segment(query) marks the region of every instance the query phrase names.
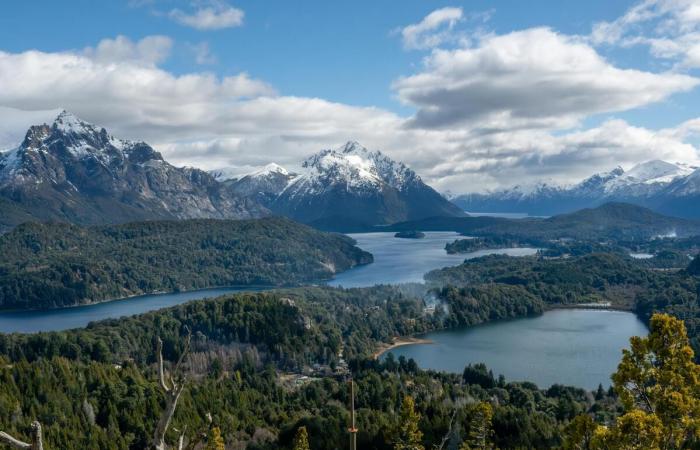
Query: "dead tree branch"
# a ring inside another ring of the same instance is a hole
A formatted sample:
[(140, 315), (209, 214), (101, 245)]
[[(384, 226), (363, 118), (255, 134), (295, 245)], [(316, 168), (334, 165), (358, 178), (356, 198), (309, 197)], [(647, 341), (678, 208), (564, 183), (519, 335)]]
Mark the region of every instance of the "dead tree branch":
[(27, 443), (19, 440), (4, 432), (0, 432), (0, 443), (8, 445), (12, 448), (30, 450), (43, 450), (43, 442), (41, 425), (38, 421), (34, 421), (31, 426), (31, 443)]
[[(187, 380), (186, 374), (182, 373), (182, 365), (186, 357), (190, 350), (191, 336), (191, 331), (187, 328), (187, 335), (184, 347), (179, 359), (173, 369), (169, 372), (165, 372), (162, 351), (163, 344), (160, 337), (157, 338), (157, 358), (159, 383), (166, 395), (166, 405), (154, 432), (153, 443), (154, 450), (167, 450), (168, 447), (165, 442), (165, 436), (170, 425), (177, 406), (178, 401), (185, 387)], [(177, 448), (181, 448), (184, 441), (184, 435), (179, 440)]]

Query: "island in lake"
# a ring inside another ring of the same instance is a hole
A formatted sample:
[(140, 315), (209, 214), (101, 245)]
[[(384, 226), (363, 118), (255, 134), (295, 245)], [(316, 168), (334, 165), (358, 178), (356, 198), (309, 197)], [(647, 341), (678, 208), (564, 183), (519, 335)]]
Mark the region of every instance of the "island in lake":
[(523, 244), (520, 240), (504, 236), (490, 236), (486, 237), (476, 237), (472, 238), (458, 239), (451, 243), (446, 244), (445, 249), (448, 254), (469, 253), (480, 250), (503, 248), (514, 248), (522, 246)]
[(421, 239), (425, 237), (425, 234), (422, 232), (414, 230), (411, 230), (407, 231), (402, 231), (398, 232), (393, 236), (397, 238), (412, 239)]

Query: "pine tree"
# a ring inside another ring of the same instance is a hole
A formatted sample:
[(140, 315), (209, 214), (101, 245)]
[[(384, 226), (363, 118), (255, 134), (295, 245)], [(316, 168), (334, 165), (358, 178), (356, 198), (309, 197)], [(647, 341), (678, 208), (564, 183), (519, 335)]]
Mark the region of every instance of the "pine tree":
[(225, 450), (225, 444), (224, 440), (221, 435), (219, 427), (213, 427), (210, 431), (207, 440), (207, 444), (204, 450)]
[(489, 403), (485, 402), (479, 402), (473, 409), (472, 416), (469, 425), (469, 431), (467, 440), (461, 445), (460, 450), (484, 450), (492, 448), (491, 439), (492, 431), (491, 427), (492, 425), (493, 409)]
[(605, 397), (606, 393), (601, 383), (599, 385), (596, 392), (595, 397), (596, 400), (601, 400)]
[(422, 433), (419, 428), (420, 414), (415, 411), (415, 401), (411, 396), (405, 395), (403, 400), (400, 415), (400, 422), (398, 432), (398, 439), (394, 447), (395, 450), (424, 450), (424, 447), (421, 443), (422, 437)]
[(308, 434), (307, 430), (305, 426), (302, 426), (298, 428), (294, 438), (293, 446), (293, 450), (308, 450), (310, 449), (309, 445)]

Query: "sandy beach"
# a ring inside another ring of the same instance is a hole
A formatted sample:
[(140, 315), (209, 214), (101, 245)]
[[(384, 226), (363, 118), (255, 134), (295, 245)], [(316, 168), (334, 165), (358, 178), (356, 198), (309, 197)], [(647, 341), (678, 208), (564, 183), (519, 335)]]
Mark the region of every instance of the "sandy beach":
[(386, 343), (382, 343), (378, 348), (373, 354), (373, 359), (376, 359), (386, 352), (394, 348), (407, 345), (418, 344), (431, 344), (434, 342), (432, 340), (413, 337), (398, 337), (394, 338), (392, 344)]

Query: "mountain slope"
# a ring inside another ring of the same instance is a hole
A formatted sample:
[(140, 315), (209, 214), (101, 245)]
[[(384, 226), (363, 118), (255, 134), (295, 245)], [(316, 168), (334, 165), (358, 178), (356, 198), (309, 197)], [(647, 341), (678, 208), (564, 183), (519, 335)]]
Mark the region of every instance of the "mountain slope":
[(298, 175), (289, 172), (282, 167), (274, 163), (270, 163), (261, 169), (246, 175), (238, 179), (229, 179), (223, 174), (218, 173), (215, 176), (230, 188), (232, 192), (246, 198), (252, 198), (264, 205), (270, 205), (275, 199), (287, 186), (289, 182)]
[(352, 239), (342, 235), (325, 233), (283, 218), (265, 218), (253, 220), (195, 220), (138, 222), (120, 225), (85, 227), (60, 223), (25, 223), (0, 237), (0, 308), (16, 308), (31, 309), (70, 306), (153, 292), (197, 289), (218, 286), (245, 285), (276, 285), (285, 286), (328, 279), (337, 273), (372, 261), (372, 255), (356, 247)]
[(660, 236), (674, 235), (680, 237), (700, 235), (700, 221), (666, 216), (636, 205), (611, 202), (595, 208), (587, 208), (571, 213), (563, 214), (547, 218), (508, 219), (493, 217), (432, 218), (424, 220), (399, 223), (387, 228), (391, 231), (413, 230), (428, 231), (453, 231), (475, 236), (486, 236), (493, 235), (514, 237), (533, 241), (544, 242), (555, 239), (602, 240), (622, 240), (649, 239)]
[(468, 211), (477, 212), (511, 212), (528, 213), (532, 215), (551, 215), (570, 212), (583, 208), (595, 207), (611, 201), (630, 203), (648, 207), (659, 212), (689, 218), (700, 218), (700, 208), (694, 207), (700, 196), (700, 180), (700, 172), (693, 167), (682, 164), (674, 164), (658, 160), (654, 160), (639, 164), (628, 171), (618, 167), (609, 172), (596, 174), (572, 186), (562, 186), (540, 185), (537, 189), (527, 190), (518, 187), (482, 194), (469, 194), (456, 197), (453, 202)]
[(240, 194), (252, 195), (276, 213), (325, 229), (342, 230), (378, 224), (387, 224), (405, 220), (414, 220), (434, 216), (463, 216), (462, 211), (424, 183), (418, 175), (403, 164), (392, 160), (378, 151), (370, 151), (356, 142), (349, 142), (337, 149), (321, 151), (305, 160), (301, 174), (290, 174), (278, 167), (266, 170), (261, 174), (248, 176), (232, 183), (233, 190)]
[(64, 110), (51, 125), (31, 126), (20, 146), (0, 156), (0, 209), (14, 212), (18, 219), (3, 223), (6, 227), (16, 225), (25, 215), (41, 220), (58, 220), (84, 224), (114, 223), (148, 219), (218, 218), (249, 218), (263, 216), (269, 212), (253, 200), (239, 196), (204, 171), (191, 168), (177, 168), (166, 162), (158, 152), (145, 143), (120, 140), (108, 134), (106, 130), (83, 121)]

